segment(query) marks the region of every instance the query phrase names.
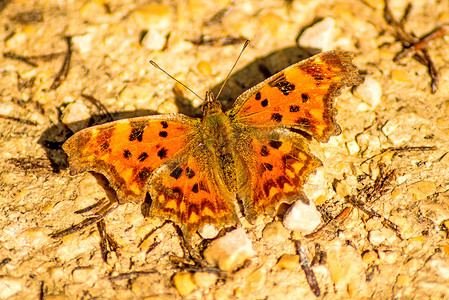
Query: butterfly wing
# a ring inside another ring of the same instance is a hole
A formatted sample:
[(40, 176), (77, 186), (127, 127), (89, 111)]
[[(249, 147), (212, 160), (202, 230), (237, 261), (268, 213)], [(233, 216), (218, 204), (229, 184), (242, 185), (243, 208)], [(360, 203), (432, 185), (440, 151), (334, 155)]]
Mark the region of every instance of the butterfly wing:
[(246, 217), (252, 223), (260, 213), (273, 215), (278, 204), (282, 202), (290, 203), (302, 196), (302, 187), (305, 180), (322, 162), (309, 152), (306, 140), (298, 134), (282, 128), (271, 130), (254, 131), (251, 137), (243, 133), (236, 144), (237, 161), (239, 161), (237, 173), (240, 175), (238, 197), (243, 201)]
[(200, 121), (178, 114), (165, 115), (136, 118), (117, 121), (85, 129), (77, 133), (67, 140), (63, 147), (67, 154), (72, 174), (87, 171), (93, 171), (104, 175), (116, 192), (120, 202), (143, 202), (148, 191), (152, 202), (150, 209), (150, 215), (172, 220), (180, 226), (187, 238), (204, 224), (221, 225), (237, 222), (233, 201), (236, 195), (231, 195), (221, 181), (216, 180), (210, 160), (211, 154), (201, 148)]
[(226, 113), (229, 117), (237, 122), (241, 122), (252, 126), (265, 127), (281, 126), (302, 131), (310, 135), (321, 142), (327, 142), (330, 136), (339, 134), (341, 130), (334, 120), (336, 111), (333, 105), (333, 99), (340, 94), (343, 87), (357, 84), (361, 82), (357, 69), (352, 63), (352, 53), (344, 51), (329, 51), (314, 56), (289, 67), (269, 78), (240, 95), (231, 109)]
[(166, 162), (183, 155), (191, 137), (194, 133), (195, 124), (200, 121), (180, 115), (173, 115), (142, 117), (121, 120), (85, 129), (71, 136), (62, 147), (67, 154), (70, 167), (72, 174), (88, 171), (92, 171), (103, 174), (117, 193), (119, 201), (142, 202), (145, 196), (145, 186), (153, 172)]
[(341, 130), (334, 120), (336, 111), (333, 105), (334, 98), (340, 94), (343, 87), (352, 85), (362, 82), (357, 69), (352, 63), (352, 54), (344, 51), (330, 51), (315, 56), (291, 66), (245, 92), (237, 99), (235, 105), (227, 114), (232, 120), (239, 175), (239, 198), (243, 201), (247, 218), (252, 221), (261, 213), (272, 214), (279, 202), (291, 202), (301, 196), (302, 185), (307, 177), (321, 164), (320, 160), (310, 153), (306, 140), (300, 132), (304, 132), (321, 142), (327, 142), (330, 136), (339, 134)]
[(186, 239), (187, 239), (204, 225), (213, 225), (218, 229), (225, 225), (237, 224), (238, 220), (235, 210), (235, 193), (232, 193), (227, 189), (214, 170), (210, 158), (212, 154), (206, 150), (199, 147), (194, 149), (192, 155), (173, 162), (156, 171), (151, 181), (149, 190), (152, 200), (152, 204), (149, 211), (150, 215), (159, 217), (163, 219), (169, 219), (177, 223), (183, 232)]

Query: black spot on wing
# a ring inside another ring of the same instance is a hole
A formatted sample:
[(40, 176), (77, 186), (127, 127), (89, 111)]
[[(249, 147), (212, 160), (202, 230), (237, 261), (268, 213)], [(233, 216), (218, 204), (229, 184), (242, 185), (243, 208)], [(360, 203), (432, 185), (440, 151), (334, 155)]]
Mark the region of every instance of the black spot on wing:
[(131, 128), (132, 126), (131, 133), (129, 136), (129, 141), (134, 141), (136, 140), (140, 142), (142, 141), (143, 133), (146, 127), (147, 123), (145, 122), (131, 122), (130, 124)]
[(266, 145), (263, 145), (260, 152), (261, 156), (264, 156), (265, 157), (269, 155), (269, 151)]
[(167, 149), (165, 148), (163, 148), (159, 150), (157, 154), (160, 159), (162, 159), (166, 158), (167, 154)]
[(138, 175), (139, 179), (141, 182), (145, 182), (150, 176), (152, 172), (151, 169), (147, 168), (144, 168), (140, 171), (139, 171)]
[(281, 114), (277, 113), (273, 113), (271, 117), (271, 121), (272, 120), (278, 123), (282, 121), (282, 117), (283, 117)]
[(127, 159), (129, 159), (131, 156), (131, 152), (127, 149), (125, 149), (123, 153), (123, 157)]
[(268, 100), (266, 99), (264, 99), (261, 103), (262, 106), (264, 107), (268, 106)]
[(311, 125), (311, 123), (309, 119), (305, 118), (300, 118), (294, 122), (297, 124), (305, 127), (310, 127)]
[(168, 123), (165, 121), (161, 121), (161, 124), (164, 129), (168, 127)]
[(289, 184), (290, 184), (290, 182), (286, 177), (282, 175), (283, 176), (279, 176), (276, 180), (277, 185), (282, 189), (286, 183)]
[(178, 167), (174, 169), (170, 174), (170, 176), (176, 179), (180, 179), (178, 178), (182, 175), (183, 169), (180, 167)]
[(282, 146), (282, 142), (280, 141), (270, 141), (269, 144), (272, 148), (278, 149)]
[(187, 176), (189, 179), (194, 177), (195, 176), (195, 172), (191, 169), (188, 167), (187, 166), (186, 171)]
[(163, 138), (167, 137), (168, 134), (167, 131), (160, 131), (159, 134), (160, 137), (165, 137)]
[(269, 85), (278, 89), (285, 95), (289, 95), (290, 92), (296, 89), (294, 84), (287, 81), (285, 75), (286, 74), (281, 74), (268, 83)]
[(304, 103), (308, 102), (310, 98), (308, 94), (307, 93), (303, 93), (301, 94), (302, 102)]
[(289, 107), (289, 111), (292, 112), (299, 112), (300, 108), (300, 107), (296, 105), (292, 105)]
[(142, 162), (148, 158), (148, 154), (145, 152), (144, 152), (140, 154), (138, 158), (138, 160)]
[(199, 187), (198, 183), (195, 183), (193, 187), (192, 188), (192, 192), (197, 193), (199, 192)]
[(272, 171), (273, 169), (273, 165), (269, 163), (263, 163), (264, 168), (269, 171)]
[(109, 147), (109, 141), (108, 143), (107, 141), (103, 143), (100, 147), (101, 150), (104, 151), (108, 149)]
[(265, 182), (263, 185), (263, 190), (264, 192), (266, 197), (268, 198), (270, 194), (270, 190), (271, 188), (276, 186), (276, 184), (273, 179), (270, 179), (266, 181)]
[(261, 98), (261, 93), (259, 92), (257, 92), (255, 98), (256, 100), (260, 100)]

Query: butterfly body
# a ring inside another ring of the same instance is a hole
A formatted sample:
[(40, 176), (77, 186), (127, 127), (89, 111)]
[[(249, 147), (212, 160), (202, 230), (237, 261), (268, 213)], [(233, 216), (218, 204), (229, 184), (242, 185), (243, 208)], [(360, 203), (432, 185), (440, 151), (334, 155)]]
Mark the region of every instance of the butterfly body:
[(358, 84), (361, 80), (356, 68), (352, 63), (352, 54), (344, 51), (328, 51), (291, 66), (250, 89), (239, 96), (230, 110), (222, 112), (220, 103), (208, 91), (203, 108), (203, 116), (201, 120), (178, 114), (159, 115), (122, 120), (85, 129), (68, 139), (63, 148), (68, 155), (72, 173), (91, 171), (103, 174), (117, 193), (119, 201), (140, 203), (148, 195), (151, 200), (149, 215), (171, 220), (180, 226), (187, 239), (204, 225), (212, 225), (218, 228), (239, 223), (236, 212), (238, 200), (243, 204), (245, 217), (251, 222), (260, 214), (273, 214), (280, 202), (291, 202), (301, 197), (303, 184), (308, 175), (321, 165), (321, 161), (309, 152), (307, 137), (312, 137), (321, 142), (326, 142), (330, 136), (340, 134), (340, 128), (334, 121), (336, 111), (333, 107), (333, 99), (340, 94), (342, 87)]

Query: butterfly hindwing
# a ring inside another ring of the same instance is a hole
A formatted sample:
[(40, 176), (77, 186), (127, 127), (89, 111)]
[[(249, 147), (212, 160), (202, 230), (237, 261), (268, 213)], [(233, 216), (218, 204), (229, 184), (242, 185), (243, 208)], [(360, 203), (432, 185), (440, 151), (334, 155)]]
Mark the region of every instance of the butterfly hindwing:
[(298, 199), (301, 195), (302, 188), (304, 181), (308, 176), (312, 172), (321, 164), (320, 160), (310, 153), (304, 138), (297, 134), (284, 129), (276, 129), (276, 130), (257, 132), (254, 138), (247, 137), (243, 137), (239, 140), (246, 140), (246, 143), (239, 143), (236, 145), (240, 154), (239, 160), (243, 162), (238, 174), (242, 174), (240, 182), (243, 183), (238, 194), (244, 204), (246, 216), (250, 221), (254, 221), (257, 216), (263, 213), (273, 215), (277, 206), (282, 202), (290, 203)]
[(227, 190), (217, 177), (209, 161), (200, 154), (199, 156), (193, 155), (184, 158), (180, 161), (169, 164), (157, 171), (150, 182), (149, 193), (151, 197), (152, 203), (149, 213), (153, 216), (171, 220), (178, 224), (184, 233), (186, 238), (188, 238), (205, 224), (212, 225), (218, 229), (225, 225), (236, 224), (238, 221), (234, 206), (235, 199), (235, 195)]

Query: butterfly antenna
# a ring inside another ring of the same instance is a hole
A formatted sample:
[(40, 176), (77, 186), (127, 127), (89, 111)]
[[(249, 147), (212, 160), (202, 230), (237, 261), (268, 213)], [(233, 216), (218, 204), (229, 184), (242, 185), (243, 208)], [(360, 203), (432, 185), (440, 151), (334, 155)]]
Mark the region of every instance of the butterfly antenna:
[(241, 51), (233, 66), (226, 77), (226, 78), (221, 87), (215, 99), (219, 99), (218, 98), (227, 82), (232, 72), (236, 66), (242, 54), (248, 45), (249, 45), (250, 41), (251, 40), (246, 40), (244, 45), (243, 46)]
[(180, 84), (192, 93), (200, 99), (204, 101), (205, 100), (201, 97), (191, 89), (187, 86), (175, 78), (163, 69), (152, 60), (150, 60), (150, 64), (152, 65), (158, 69), (163, 72), (168, 76), (175, 81)]

